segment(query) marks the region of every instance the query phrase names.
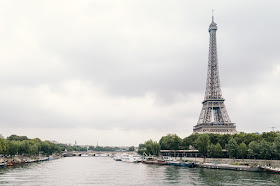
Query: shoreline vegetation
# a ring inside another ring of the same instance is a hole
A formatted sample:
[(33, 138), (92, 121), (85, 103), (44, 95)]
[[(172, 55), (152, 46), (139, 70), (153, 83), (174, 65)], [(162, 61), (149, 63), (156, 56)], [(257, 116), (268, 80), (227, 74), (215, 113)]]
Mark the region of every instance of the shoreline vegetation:
[[(43, 141), (38, 138), (30, 139), (25, 136), (12, 135), (6, 138), (0, 138), (0, 166), (8, 165), (9, 166), (21, 164), (28, 163), (43, 161), (54, 159), (57, 159), (61, 157), (63, 153), (77, 151), (81, 152), (92, 151), (119, 151), (124, 149), (117, 147), (112, 147), (104, 146), (106, 147), (98, 146), (88, 146), (72, 145), (57, 143), (52, 142), (47, 140)], [(134, 150), (134, 147), (129, 147), (128, 151)]]
[(236, 158), (245, 159), (252, 159), (275, 160), (280, 160), (280, 134), (275, 132), (265, 132), (261, 134), (253, 133), (246, 133), (242, 132), (240, 133), (231, 135), (229, 134), (202, 134), (194, 133), (189, 136), (182, 139), (175, 134), (168, 134), (160, 139), (159, 142), (151, 140), (145, 141), (145, 143), (139, 144), (138, 153), (141, 154), (155, 155), (156, 156), (160, 154), (160, 150), (198, 150), (200, 157), (205, 158), (225, 158), (238, 159)]

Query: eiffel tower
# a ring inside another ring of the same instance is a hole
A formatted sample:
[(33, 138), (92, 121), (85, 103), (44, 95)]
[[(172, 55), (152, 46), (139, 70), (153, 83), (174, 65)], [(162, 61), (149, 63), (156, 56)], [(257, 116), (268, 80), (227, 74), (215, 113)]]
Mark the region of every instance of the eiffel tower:
[(210, 38), (209, 47), (208, 70), (207, 77), (206, 90), (202, 108), (198, 121), (197, 125), (194, 126), (193, 131), (195, 133), (207, 133), (228, 134), (232, 134), (236, 133), (236, 128), (235, 124), (231, 122), (224, 103), (225, 99), (222, 96), (219, 74), (218, 65), (217, 54), (216, 37), (217, 25), (214, 21), (214, 17), (212, 14), (212, 22), (209, 27)]

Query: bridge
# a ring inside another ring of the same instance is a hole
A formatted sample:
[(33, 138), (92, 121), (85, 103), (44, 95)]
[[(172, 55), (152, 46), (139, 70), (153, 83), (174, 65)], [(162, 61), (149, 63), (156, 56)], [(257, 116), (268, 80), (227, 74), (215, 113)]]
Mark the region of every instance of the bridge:
[(129, 152), (124, 151), (126, 152), (110, 151), (73, 151), (69, 152), (64, 152), (62, 155), (62, 156), (67, 157), (79, 156), (86, 155), (96, 157), (110, 157), (115, 155), (116, 154), (125, 153), (129, 154), (133, 154), (136, 152), (132, 151), (133, 152), (129, 151)]

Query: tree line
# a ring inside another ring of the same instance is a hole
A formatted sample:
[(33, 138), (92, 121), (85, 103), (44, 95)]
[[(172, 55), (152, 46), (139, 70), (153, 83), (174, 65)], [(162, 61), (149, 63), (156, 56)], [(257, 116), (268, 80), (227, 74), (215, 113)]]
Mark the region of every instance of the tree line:
[[(25, 136), (12, 135), (6, 138), (0, 138), (0, 154), (3, 155), (7, 156), (8, 155), (12, 156), (17, 155), (40, 155), (38, 154), (50, 155), (54, 153), (60, 153), (64, 151), (72, 152), (73, 151), (85, 151), (89, 150), (96, 151), (125, 151), (127, 150), (119, 147), (99, 146), (87, 146), (73, 145), (75, 146), (64, 144), (59, 144), (53, 143), (47, 140), (43, 141), (38, 138), (30, 139), (29, 138)], [(128, 151), (134, 151), (134, 147), (132, 146), (130, 147), (129, 147)]]
[(63, 151), (86, 151), (87, 149), (86, 147), (78, 146), (72, 146), (64, 144), (56, 144), (49, 141), (43, 141), (38, 138), (30, 139), (28, 137), (24, 136), (11, 135), (5, 139), (4, 138), (0, 138), (0, 154), (4, 155), (8, 155), (12, 156), (17, 155), (37, 155), (41, 154), (50, 155), (54, 153), (60, 153)]
[(251, 133), (244, 133), (243, 132), (236, 134), (232, 135), (228, 134), (220, 135), (222, 134), (202, 134), (194, 133), (189, 136), (182, 139), (175, 134), (169, 134), (163, 137), (158, 141), (149, 140), (142, 144), (139, 144), (139, 153), (145, 153), (153, 155), (158, 155), (159, 150), (192, 150), (196, 149), (200, 152), (203, 157), (208, 157), (217, 158), (227, 156), (231, 158), (244, 158), (267, 159), (280, 159), (280, 135), (275, 132), (265, 132), (261, 134)]

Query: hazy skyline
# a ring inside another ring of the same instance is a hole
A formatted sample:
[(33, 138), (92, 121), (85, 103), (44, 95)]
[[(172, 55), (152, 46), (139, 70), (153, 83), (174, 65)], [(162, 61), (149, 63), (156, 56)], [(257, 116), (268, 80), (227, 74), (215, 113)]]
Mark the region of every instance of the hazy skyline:
[(23, 135), (62, 142), (95, 145), (97, 141), (101, 145), (136, 145), (149, 139), (157, 140), (168, 133), (176, 133), (182, 138), (191, 134), (193, 127), (197, 122), (201, 109), (205, 90), (207, 71), (209, 39), (208, 28), (211, 22), (212, 9), (215, 9), (215, 21), (218, 27), (217, 36), (218, 58), (222, 91), (230, 118), (236, 125), (237, 131), (254, 132), (270, 131), (273, 126), (280, 130), (279, 108), (280, 82), (279, 25), (280, 17), (278, 9), (280, 2), (276, 1), (212, 1), (164, 1), (160, 0), (146, 1), (37, 1), (0, 1), (0, 8), (0, 119), (1, 133), (6, 137), (12, 134)]

